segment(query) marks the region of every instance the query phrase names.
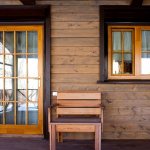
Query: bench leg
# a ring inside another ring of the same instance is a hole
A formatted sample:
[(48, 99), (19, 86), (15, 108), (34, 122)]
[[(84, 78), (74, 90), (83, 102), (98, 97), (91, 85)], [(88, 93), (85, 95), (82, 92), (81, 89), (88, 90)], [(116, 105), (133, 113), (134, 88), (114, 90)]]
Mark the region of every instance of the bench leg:
[(95, 127), (95, 150), (101, 150), (101, 124), (97, 125)]
[(63, 141), (63, 134), (60, 132), (57, 133), (58, 143), (62, 143)]
[(55, 125), (51, 125), (50, 128), (50, 139), (49, 137), (50, 143), (49, 141), (50, 145), (50, 150), (56, 150), (56, 132)]

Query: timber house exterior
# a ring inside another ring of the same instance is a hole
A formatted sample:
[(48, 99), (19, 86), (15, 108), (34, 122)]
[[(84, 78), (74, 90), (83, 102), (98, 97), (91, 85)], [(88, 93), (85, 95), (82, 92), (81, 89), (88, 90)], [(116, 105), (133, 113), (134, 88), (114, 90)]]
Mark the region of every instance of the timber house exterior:
[[(102, 139), (150, 139), (150, 67), (150, 17), (150, 0), (35, 0), (0, 0), (0, 134), (19, 134), (23, 135), (34, 134), (43, 135), (46, 139), (48, 136), (48, 127), (47, 123), (48, 113), (48, 108), (56, 99), (52, 92), (65, 91), (87, 91), (85, 92), (96, 91), (102, 93), (102, 102), (105, 107), (104, 112), (104, 130), (102, 135)], [(79, 135), (73, 134), (66, 134), (64, 138), (75, 138)], [(81, 139), (89, 139), (94, 135), (90, 134), (87, 136), (80, 134)]]

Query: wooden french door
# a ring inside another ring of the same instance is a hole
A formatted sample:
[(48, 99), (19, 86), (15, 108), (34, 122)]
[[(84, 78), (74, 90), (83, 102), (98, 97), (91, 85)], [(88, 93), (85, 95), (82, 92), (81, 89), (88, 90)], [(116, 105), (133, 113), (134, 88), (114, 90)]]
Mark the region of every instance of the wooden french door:
[(43, 74), (43, 26), (39, 25), (31, 25), (27, 26), (0, 26), (0, 133), (3, 134), (43, 134)]

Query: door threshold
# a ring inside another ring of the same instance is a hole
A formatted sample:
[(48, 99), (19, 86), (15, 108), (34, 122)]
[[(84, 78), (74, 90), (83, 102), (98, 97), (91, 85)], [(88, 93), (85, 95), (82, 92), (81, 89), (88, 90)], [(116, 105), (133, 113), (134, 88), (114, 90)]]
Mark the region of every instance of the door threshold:
[(0, 134), (0, 137), (16, 137), (29, 138), (44, 138), (44, 135), (30, 135), (16, 134)]

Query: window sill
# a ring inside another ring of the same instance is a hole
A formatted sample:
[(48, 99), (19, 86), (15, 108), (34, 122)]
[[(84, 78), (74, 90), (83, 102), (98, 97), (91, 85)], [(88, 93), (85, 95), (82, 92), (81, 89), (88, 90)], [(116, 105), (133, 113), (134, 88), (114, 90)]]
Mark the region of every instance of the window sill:
[(98, 80), (97, 83), (98, 84), (150, 84), (150, 79), (148, 80), (134, 80), (130, 79), (132, 80), (106, 80), (102, 81)]

